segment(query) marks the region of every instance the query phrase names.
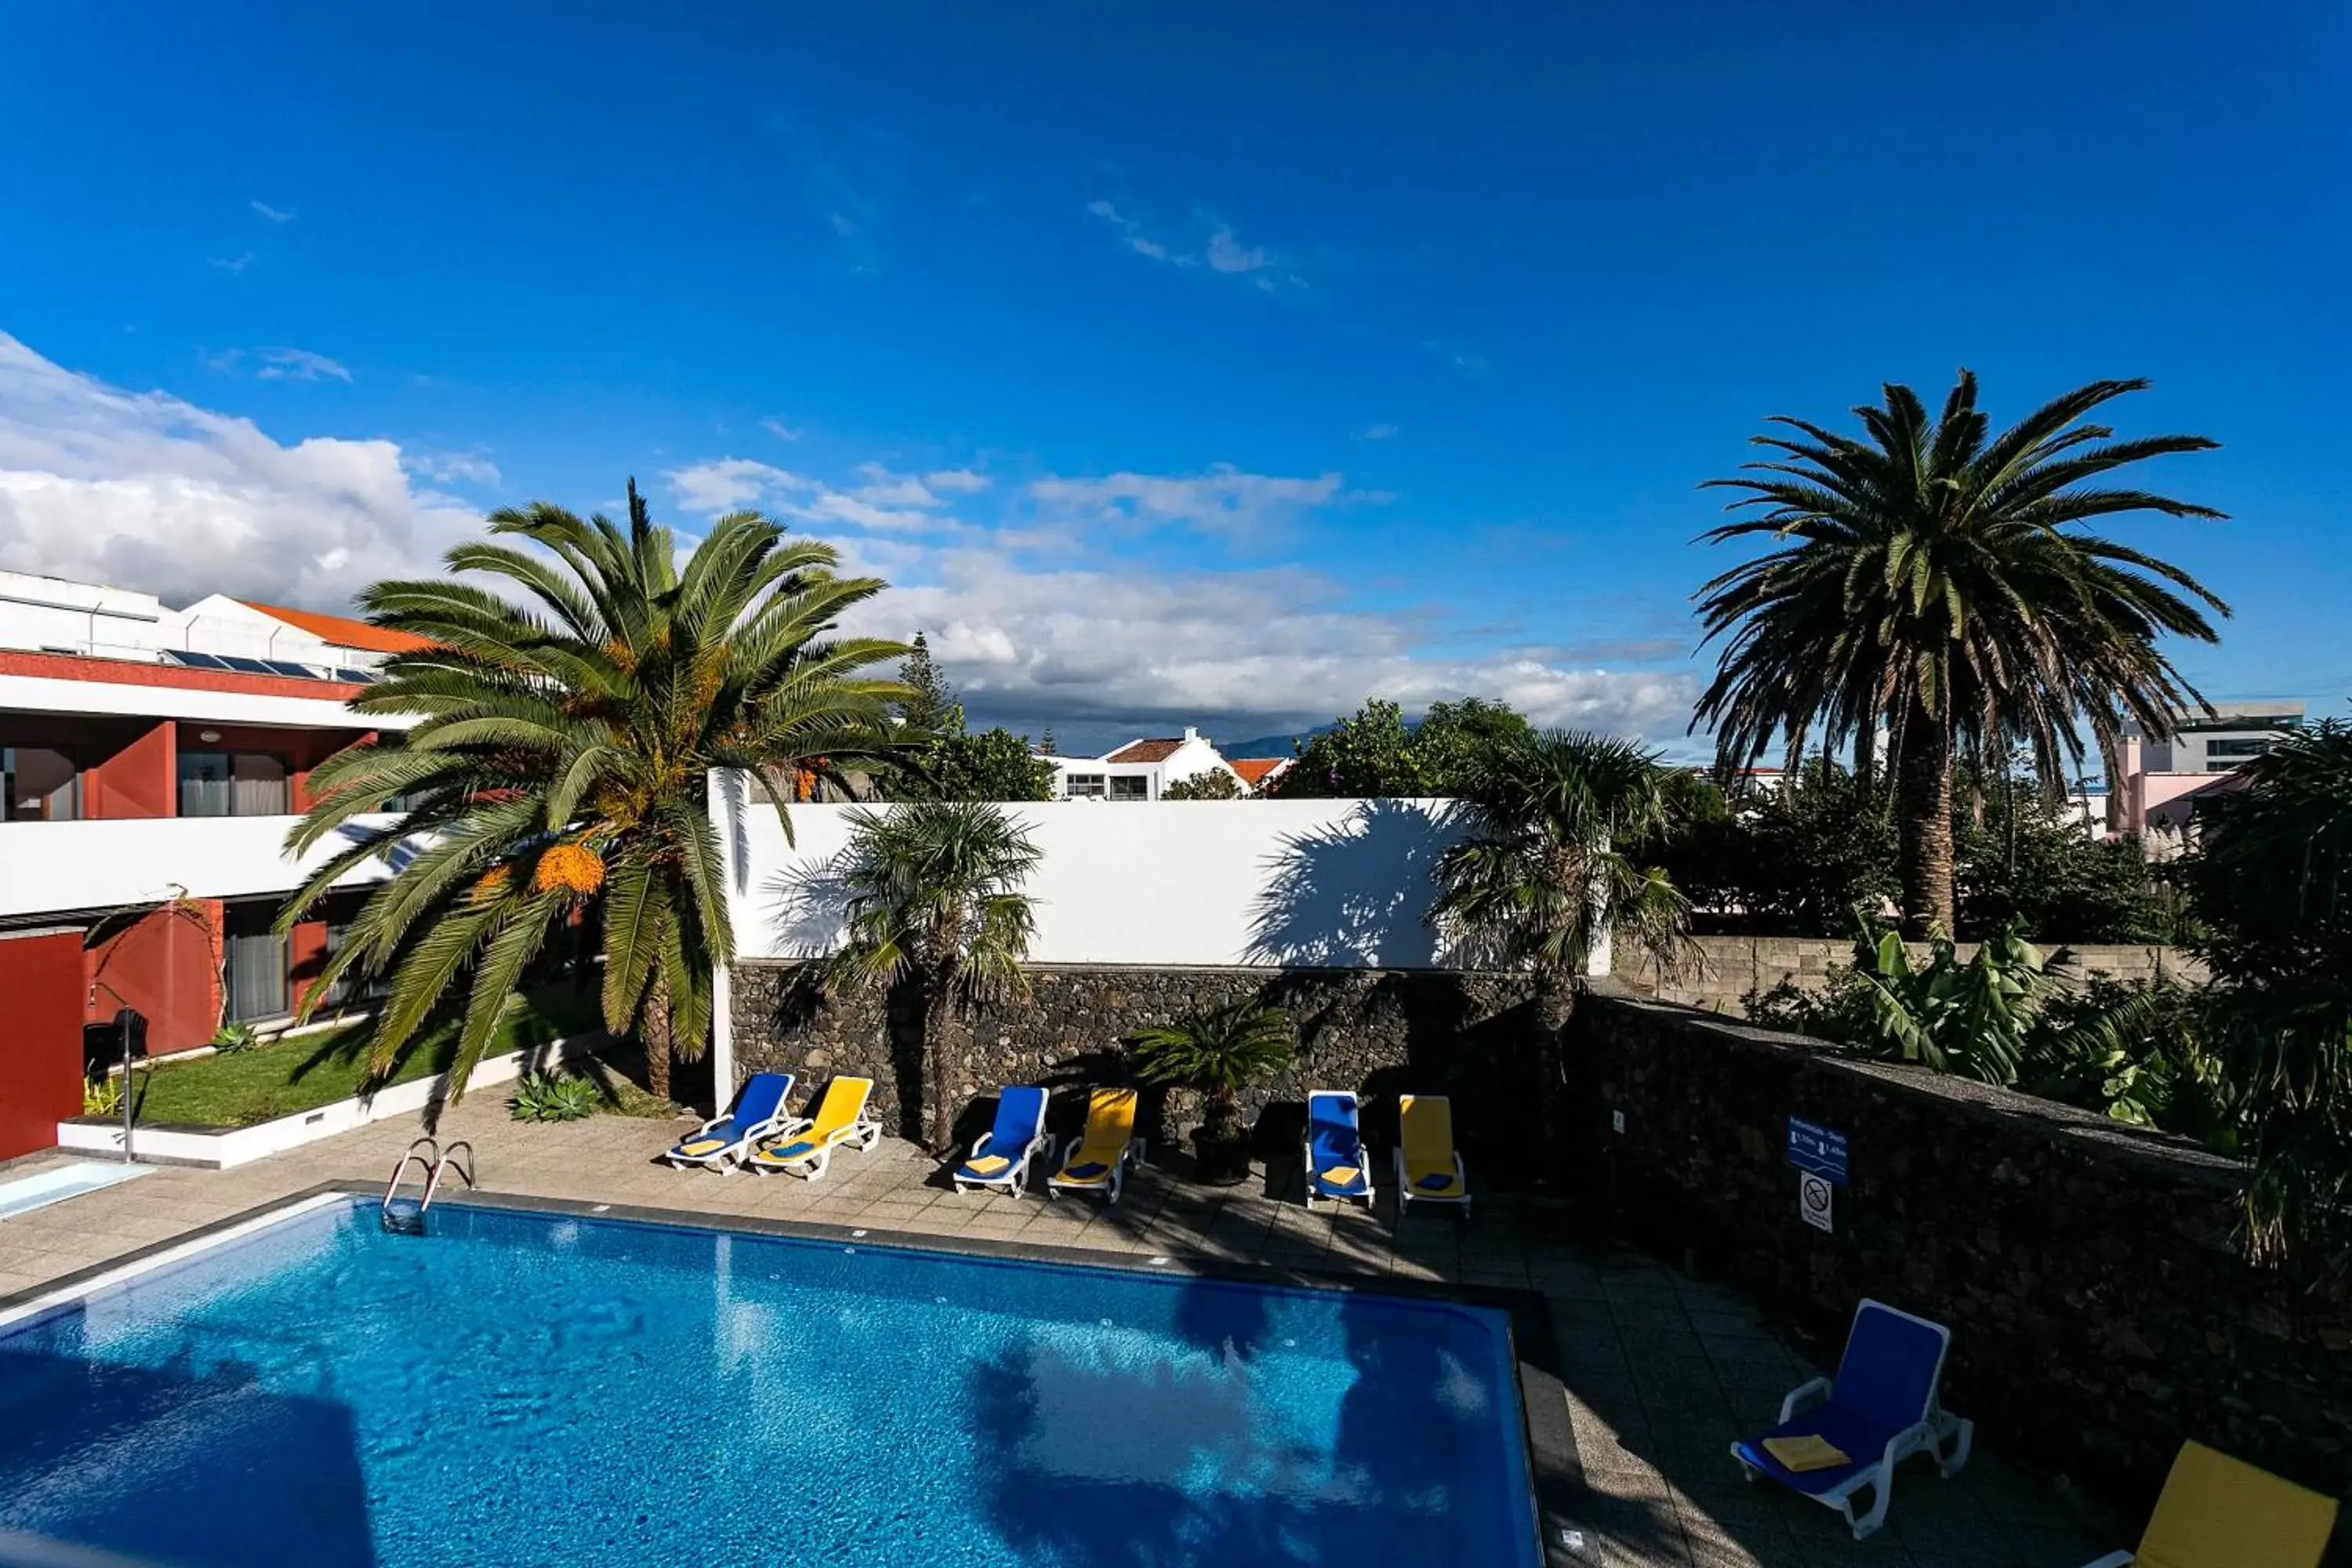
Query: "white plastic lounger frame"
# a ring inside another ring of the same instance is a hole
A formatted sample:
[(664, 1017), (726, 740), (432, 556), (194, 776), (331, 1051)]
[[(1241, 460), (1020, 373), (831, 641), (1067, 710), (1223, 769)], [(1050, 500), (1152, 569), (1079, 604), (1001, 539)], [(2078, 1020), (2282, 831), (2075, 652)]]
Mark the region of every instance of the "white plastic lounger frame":
[[(1923, 1418), (1895, 1430), (1877, 1458), (1859, 1465), (1851, 1476), (1824, 1489), (1799, 1493), (1836, 1510), (1845, 1519), (1856, 1542), (1864, 1539), (1883, 1527), (1890, 1503), (1895, 1468), (1901, 1460), (1924, 1452), (1934, 1456), (1942, 1478), (1949, 1480), (1966, 1463), (1972, 1450), (1973, 1422), (1942, 1409), (1940, 1382), (1950, 1333), (1945, 1326), (1867, 1298), (1857, 1307), (1856, 1321), (1870, 1310), (1888, 1313), (1934, 1331), (1941, 1340)], [(1779, 1423), (1785, 1426), (1804, 1411), (1832, 1397), (1834, 1379), (1817, 1376), (1788, 1393), (1781, 1405)], [(1731, 1450), (1750, 1484), (1767, 1475), (1749, 1463), (1736, 1443)], [(1872, 1492), (1870, 1507), (1857, 1513), (1855, 1499), (1865, 1487)]]
[[(1037, 1090), (1034, 1135), (1015, 1152), (993, 1145), (999, 1128), (993, 1126), (974, 1141), (965, 1159), (951, 1174), (951, 1184), (959, 1194), (973, 1191), (1000, 1191), (1016, 1198), (1023, 1195), (1035, 1155), (1051, 1151), (1052, 1142), (1043, 1129), (1048, 1104), (1045, 1092)], [(965, 1173), (969, 1165), (983, 1157), (987, 1152), (1010, 1161), (1003, 1169), (983, 1175)]]
[[(730, 1126), (737, 1118), (733, 1106), (702, 1124), (695, 1132), (678, 1140), (661, 1158), (677, 1169), (699, 1168), (730, 1174), (747, 1152), (761, 1139), (782, 1129), (791, 1119), (785, 1106), (794, 1083), (793, 1074), (781, 1074), (782, 1087), (776, 1096), (774, 1111), (768, 1116), (740, 1126)], [(728, 1128), (723, 1146), (700, 1155), (681, 1152), (688, 1145), (710, 1137), (719, 1128)]]
[(1118, 1158), (1110, 1163), (1106, 1175), (1098, 1179), (1090, 1180), (1066, 1175), (1064, 1172), (1084, 1146), (1087, 1136), (1083, 1131), (1068, 1137), (1055, 1160), (1057, 1170), (1047, 1181), (1047, 1194), (1050, 1201), (1061, 1191), (1106, 1193), (1108, 1204), (1117, 1205), (1122, 1196), (1125, 1173), (1129, 1167), (1141, 1163), (1145, 1159), (1146, 1141), (1138, 1135), (1130, 1138)]
[[(854, 1118), (831, 1131), (816, 1147), (791, 1159), (778, 1158), (772, 1146), (788, 1149), (819, 1125), (817, 1117), (803, 1115), (785, 1122), (777, 1131), (751, 1146), (745, 1157), (745, 1163), (758, 1174), (782, 1171), (813, 1182), (823, 1178), (829, 1168), (831, 1152), (845, 1144), (869, 1152), (882, 1139), (882, 1128), (870, 1113), (871, 1081), (867, 1080)], [(837, 1079), (821, 1091), (819, 1100), (810, 1108), (820, 1112), (825, 1109), (824, 1099), (837, 1092), (835, 1086), (847, 1080)]]

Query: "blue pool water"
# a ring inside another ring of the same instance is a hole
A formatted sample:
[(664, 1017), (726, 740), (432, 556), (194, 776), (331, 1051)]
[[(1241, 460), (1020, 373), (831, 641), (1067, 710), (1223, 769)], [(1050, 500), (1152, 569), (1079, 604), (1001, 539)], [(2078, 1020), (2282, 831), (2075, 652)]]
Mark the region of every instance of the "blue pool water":
[(925, 1564), (1255, 1568), (1262, 1564), (1532, 1564), (1537, 1554), (1517, 1399), (1503, 1316), (1459, 1305), (1026, 1264), (484, 1208), (436, 1207), (429, 1237), (384, 1236), (368, 1203), (318, 1209), (0, 1333), (0, 1526), (196, 1568), (303, 1565)]

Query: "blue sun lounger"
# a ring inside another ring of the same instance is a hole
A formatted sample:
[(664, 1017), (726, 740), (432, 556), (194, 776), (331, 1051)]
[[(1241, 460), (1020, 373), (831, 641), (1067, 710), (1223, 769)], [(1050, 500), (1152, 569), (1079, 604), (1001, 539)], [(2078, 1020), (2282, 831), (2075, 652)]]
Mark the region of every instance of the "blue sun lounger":
[(1314, 1091), (1308, 1096), (1308, 1126), (1305, 1146), (1306, 1205), (1309, 1209), (1318, 1197), (1335, 1200), (1361, 1200), (1370, 1209), (1375, 1195), (1370, 1160), (1360, 1137), (1358, 1096), (1345, 1091)]
[[(1937, 1390), (1950, 1337), (1948, 1328), (1866, 1299), (1860, 1303), (1834, 1379), (1811, 1379), (1785, 1396), (1779, 1424), (1756, 1438), (1735, 1443), (1730, 1449), (1748, 1481), (1767, 1477), (1841, 1512), (1858, 1541), (1879, 1530), (1886, 1515), (1895, 1465), (1915, 1453), (1931, 1453), (1947, 1479), (1965, 1465), (1972, 1444), (1973, 1424), (1941, 1409)], [(1854, 1500), (1866, 1488), (1872, 1494), (1871, 1506), (1858, 1513)]]
[(793, 1075), (765, 1072), (753, 1075), (742, 1085), (730, 1111), (710, 1121), (673, 1146), (662, 1158), (678, 1168), (696, 1166), (725, 1173), (754, 1139), (774, 1130), (782, 1121), (785, 1101), (794, 1081)]
[(1001, 1089), (993, 1127), (973, 1143), (970, 1155), (951, 1175), (955, 1191), (998, 1190), (1019, 1196), (1034, 1154), (1049, 1146), (1043, 1129), (1048, 1100), (1045, 1089), (1016, 1085)]

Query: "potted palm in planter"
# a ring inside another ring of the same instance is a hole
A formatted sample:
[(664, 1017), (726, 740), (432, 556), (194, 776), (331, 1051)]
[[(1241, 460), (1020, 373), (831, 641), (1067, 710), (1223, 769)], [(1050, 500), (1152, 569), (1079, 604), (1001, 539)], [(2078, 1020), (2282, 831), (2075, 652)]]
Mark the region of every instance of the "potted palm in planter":
[(1146, 1082), (1197, 1089), (1206, 1095), (1204, 1123), (1192, 1133), (1198, 1179), (1210, 1184), (1234, 1185), (1248, 1179), (1250, 1151), (1238, 1100), (1238, 1092), (1283, 1070), (1291, 1061), (1296, 1047), (1290, 1020), (1282, 1009), (1246, 999), (1168, 1025), (1143, 1030), (1134, 1037), (1131, 1048), (1139, 1076)]

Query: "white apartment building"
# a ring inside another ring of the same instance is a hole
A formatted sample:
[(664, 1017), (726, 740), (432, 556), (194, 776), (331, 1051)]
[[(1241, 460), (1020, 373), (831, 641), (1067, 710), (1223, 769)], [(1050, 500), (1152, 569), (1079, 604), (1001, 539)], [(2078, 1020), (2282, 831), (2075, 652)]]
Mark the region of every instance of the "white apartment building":
[(1205, 773), (1223, 771), (1241, 783), (1244, 778), (1195, 727), (1188, 726), (1180, 737), (1139, 738), (1100, 757), (1050, 756), (1046, 759), (1054, 769), (1055, 798), (1124, 801), (1160, 800), (1168, 785)]

